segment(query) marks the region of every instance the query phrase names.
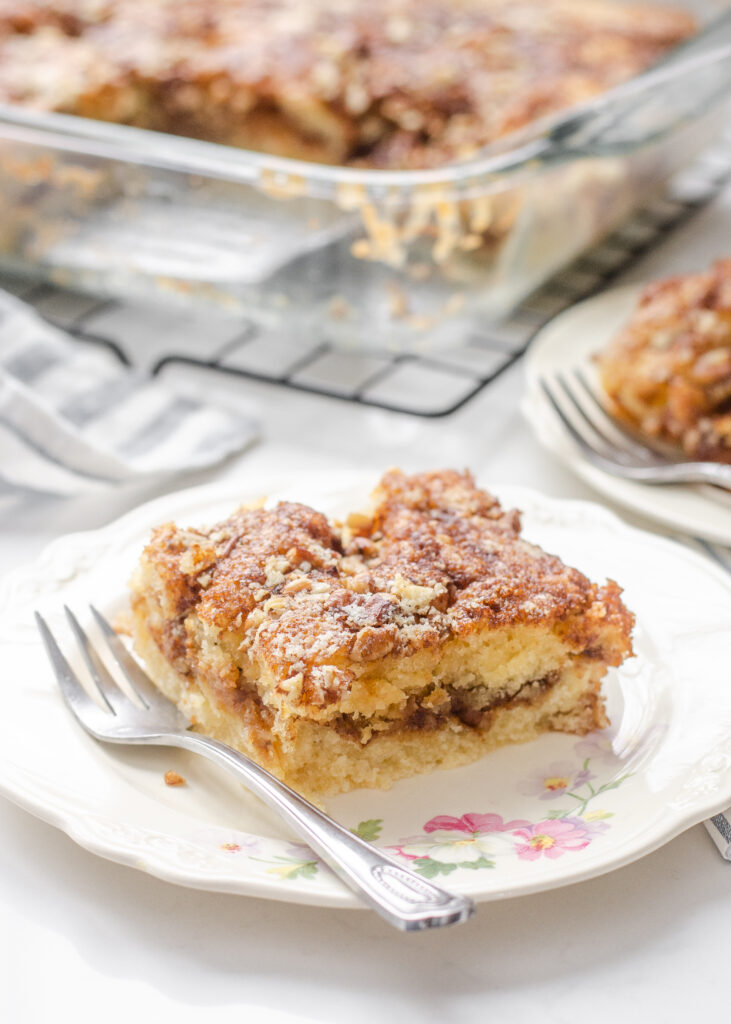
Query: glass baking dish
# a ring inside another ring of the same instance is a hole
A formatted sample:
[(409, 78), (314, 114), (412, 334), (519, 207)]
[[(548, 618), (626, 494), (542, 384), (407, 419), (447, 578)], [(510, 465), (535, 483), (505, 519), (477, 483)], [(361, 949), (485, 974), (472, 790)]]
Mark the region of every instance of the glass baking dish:
[(594, 244), (698, 154), (726, 123), (731, 93), (731, 56), (709, 63), (701, 56), (672, 78), (672, 65), (699, 44), (731, 42), (728, 23), (716, 19), (729, 3), (688, 3), (703, 27), (695, 39), (674, 51), (660, 64), (660, 84), (642, 92), (623, 86), (563, 116), (535, 125), (466, 162), (426, 171), (361, 170), (302, 162), (109, 123), (0, 105), (0, 268), (110, 297), (204, 303), (251, 318), (277, 333), (360, 348), (418, 350), (458, 343), (486, 323), (506, 316), (521, 299), (589, 245)]

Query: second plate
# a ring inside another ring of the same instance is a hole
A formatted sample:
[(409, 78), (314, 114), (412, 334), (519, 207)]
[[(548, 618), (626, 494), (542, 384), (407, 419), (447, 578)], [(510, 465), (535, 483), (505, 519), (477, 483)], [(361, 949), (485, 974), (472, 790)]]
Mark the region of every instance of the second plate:
[(605, 292), (574, 307), (554, 319), (535, 338), (525, 359), (526, 389), (523, 401), (523, 411), (539, 442), (560, 458), (587, 483), (614, 502), (674, 530), (720, 544), (731, 545), (731, 494), (706, 485), (681, 485), (663, 486), (642, 484), (607, 474), (590, 464), (566, 433), (537, 384), (539, 377), (569, 371), (603, 349), (632, 313), (643, 286), (632, 285)]

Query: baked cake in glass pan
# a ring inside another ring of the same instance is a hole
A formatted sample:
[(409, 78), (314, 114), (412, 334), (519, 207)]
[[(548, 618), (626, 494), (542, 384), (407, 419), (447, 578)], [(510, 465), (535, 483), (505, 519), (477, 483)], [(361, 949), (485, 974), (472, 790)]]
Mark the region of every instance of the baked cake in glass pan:
[(368, 167), (409, 169), (432, 167), (473, 156), (481, 147), (539, 118), (587, 100), (644, 70), (696, 29), (691, 16), (661, 5), (616, 3), (608, 0), (191, 0), (0, 0), (0, 101), (192, 137), (310, 161)]
[(245, 507), (212, 528), (193, 530), (165, 524), (155, 531), (131, 583), (135, 646), (157, 686), (187, 714), (197, 729), (243, 751), (296, 789), (317, 797), (358, 787), (387, 787), (400, 778), (472, 762), (499, 745), (530, 740), (550, 730), (579, 734), (608, 725), (600, 686), (607, 670), (631, 654), (632, 615), (623, 604), (616, 582), (599, 585), (521, 538), (519, 512), (505, 510), (467, 474), (445, 471), (408, 476), (394, 469), (381, 479), (370, 509), (335, 524), (307, 506), (286, 502), (270, 509)]

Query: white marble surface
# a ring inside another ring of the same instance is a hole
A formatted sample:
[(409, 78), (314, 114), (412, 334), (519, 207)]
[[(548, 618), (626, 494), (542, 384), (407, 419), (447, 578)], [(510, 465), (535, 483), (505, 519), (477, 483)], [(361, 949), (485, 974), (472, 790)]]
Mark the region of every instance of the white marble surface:
[[(92, 856), (60, 833), (0, 799), (0, 1020), (13, 1024), (45, 1023), (66, 1011), (78, 1019), (208, 1022), (238, 1019), (258, 1024), (401, 1022), (547, 1022), (685, 1021), (697, 1012), (727, 1014), (731, 866), (722, 860), (702, 826), (695, 827), (647, 858), (602, 878), (545, 894), (480, 906), (476, 918), (460, 928), (404, 937), (367, 912), (321, 910), (182, 889)], [(459, 413), (445, 420), (419, 420), (258, 385), (240, 384), (221, 400), (245, 394), (263, 418), (265, 441), (254, 450), (213, 473), (175, 483), (178, 487), (226, 475), (243, 479), (260, 468), (336, 468), (353, 462), (378, 472), (387, 467), (469, 466), (488, 481), (525, 483), (557, 496), (596, 497), (536, 444), (516, 407), (523, 386), (519, 364)], [(0, 566), (4, 570), (34, 557), (50, 539), (63, 533), (100, 525), (159, 492), (147, 488), (76, 500), (0, 499)], [(702, 265), (729, 252), (731, 190), (625, 279), (629, 280)]]

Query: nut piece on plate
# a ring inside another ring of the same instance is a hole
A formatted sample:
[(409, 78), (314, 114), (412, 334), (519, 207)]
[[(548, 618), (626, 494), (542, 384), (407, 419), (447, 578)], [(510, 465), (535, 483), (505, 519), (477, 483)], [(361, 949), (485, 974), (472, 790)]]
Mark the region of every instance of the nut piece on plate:
[(315, 797), (357, 787), (387, 787), (399, 778), (472, 762), (499, 745), (529, 740), (548, 730), (582, 734), (608, 724), (600, 686), (605, 673), (631, 653), (632, 616), (620, 599), (620, 588), (612, 580), (600, 586), (522, 538), (518, 511), (507, 511), (468, 474), (447, 470), (408, 476), (395, 469), (382, 477), (370, 508), (338, 525), (306, 505), (283, 501), (273, 508), (242, 508), (211, 529), (182, 529), (170, 523), (157, 529), (143, 553), (131, 585), (135, 645), (156, 685), (204, 732), (243, 751), (293, 787)]
[(731, 464), (731, 260), (720, 260), (707, 272), (672, 277), (647, 285), (629, 322), (598, 358), (599, 378), (616, 414), (650, 440), (670, 443), (692, 459)]

